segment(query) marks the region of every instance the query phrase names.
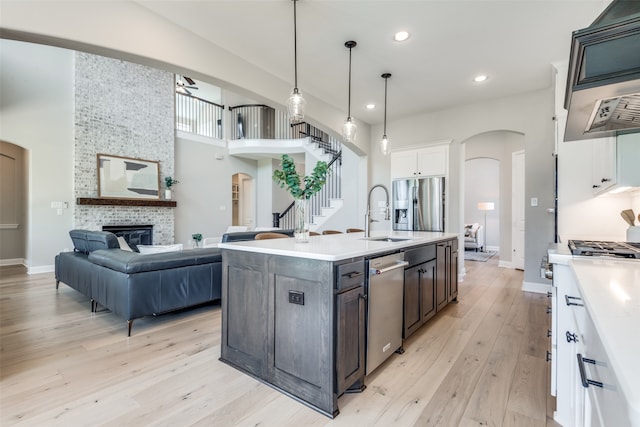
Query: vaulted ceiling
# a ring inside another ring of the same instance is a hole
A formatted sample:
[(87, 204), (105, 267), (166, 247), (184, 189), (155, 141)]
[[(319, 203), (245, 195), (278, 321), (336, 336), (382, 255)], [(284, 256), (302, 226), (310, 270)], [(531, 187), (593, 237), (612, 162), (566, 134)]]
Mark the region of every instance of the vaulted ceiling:
[[(371, 124), (382, 123), (384, 96), (384, 80), (380, 77), (383, 72), (390, 72), (388, 103), (389, 120), (422, 112), (429, 112), (545, 88), (551, 86), (551, 63), (568, 60), (572, 31), (589, 26), (610, 2), (605, 0), (513, 0), (501, 1), (479, 0), (462, 1), (402, 0), (298, 0), (297, 5), (298, 37), (298, 85), (301, 90), (345, 111), (347, 106), (348, 49), (343, 46), (348, 39), (359, 43), (353, 50), (352, 81), (352, 116)], [(293, 1), (287, 0), (141, 1), (140, 5), (204, 39), (229, 51), (265, 71), (293, 84)], [(411, 37), (402, 44), (393, 40), (394, 33), (400, 30), (410, 31)], [(489, 77), (483, 84), (474, 83), (473, 77), (483, 73)], [(370, 111), (363, 107), (369, 102), (378, 107)]]

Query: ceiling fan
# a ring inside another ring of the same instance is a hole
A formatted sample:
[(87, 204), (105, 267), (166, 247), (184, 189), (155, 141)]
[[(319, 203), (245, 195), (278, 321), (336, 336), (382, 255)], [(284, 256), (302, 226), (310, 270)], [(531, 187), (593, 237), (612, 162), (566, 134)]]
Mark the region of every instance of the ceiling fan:
[[(188, 89), (196, 90), (200, 89), (195, 85), (195, 81), (189, 77), (185, 76), (181, 76), (176, 82), (176, 92), (181, 93), (187, 95), (191, 95), (191, 91)], [(185, 81), (187, 82), (185, 85)]]

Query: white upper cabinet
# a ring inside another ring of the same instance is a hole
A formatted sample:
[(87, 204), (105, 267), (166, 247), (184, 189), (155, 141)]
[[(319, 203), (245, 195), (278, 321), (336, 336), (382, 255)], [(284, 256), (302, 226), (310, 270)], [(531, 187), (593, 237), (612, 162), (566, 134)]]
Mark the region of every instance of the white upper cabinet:
[(448, 163), (449, 145), (437, 145), (424, 148), (398, 151), (392, 152), (390, 156), (390, 171), (391, 179), (436, 176), (446, 176), (448, 172)]
[(594, 193), (598, 194), (607, 190), (611, 187), (616, 184), (616, 137), (611, 137), (592, 140), (593, 159), (592, 170), (592, 188)]
[(632, 133), (616, 137), (604, 138), (590, 141), (593, 148), (592, 179), (592, 188), (595, 194), (599, 194), (619, 189), (622, 190), (626, 187), (640, 187), (640, 133)]

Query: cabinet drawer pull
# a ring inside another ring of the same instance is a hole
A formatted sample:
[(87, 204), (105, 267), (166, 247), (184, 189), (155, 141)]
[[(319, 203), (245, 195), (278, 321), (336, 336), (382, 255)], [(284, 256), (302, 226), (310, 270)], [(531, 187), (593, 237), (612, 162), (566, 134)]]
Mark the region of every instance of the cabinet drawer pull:
[(552, 307), (550, 306), (548, 306), (546, 310), (547, 315), (548, 314), (551, 314), (552, 312)]
[(552, 360), (552, 353), (550, 351), (546, 351), (546, 362), (548, 362)]
[(547, 337), (551, 337), (552, 335), (552, 330), (548, 329), (547, 332)]
[(577, 358), (580, 376), (583, 387), (587, 388), (591, 385), (598, 387), (603, 388), (603, 383), (586, 378), (586, 374), (584, 364), (585, 363), (595, 364), (595, 360), (581, 357), (583, 356), (578, 352)]
[(568, 343), (572, 342), (578, 342), (577, 334), (573, 333), (571, 333), (568, 331), (566, 331), (566, 339)]
[(547, 298), (551, 298), (553, 297), (553, 293), (551, 292), (547, 292)]
[(366, 301), (367, 299), (367, 295), (363, 294), (359, 294), (358, 297), (358, 298)]
[(351, 279), (361, 276), (365, 275), (364, 274), (363, 272), (349, 272), (351, 273), (343, 274), (343, 277), (347, 277)]
[(581, 301), (582, 299), (578, 297), (576, 297), (565, 295), (565, 301), (567, 306), (571, 306), (571, 305), (584, 307), (583, 306), (585, 305), (575, 302), (571, 301), (574, 300), (579, 300)]

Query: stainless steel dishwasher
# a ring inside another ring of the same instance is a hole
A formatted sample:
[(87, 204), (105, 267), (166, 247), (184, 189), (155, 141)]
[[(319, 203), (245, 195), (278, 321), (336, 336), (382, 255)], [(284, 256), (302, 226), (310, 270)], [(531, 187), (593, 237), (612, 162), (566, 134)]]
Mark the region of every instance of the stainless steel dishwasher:
[(395, 351), (402, 348), (403, 306), (404, 274), (404, 267), (409, 264), (404, 260), (404, 253), (398, 253), (368, 260), (368, 268), (369, 274), (368, 279), (367, 340), (366, 375), (368, 375), (391, 355)]

